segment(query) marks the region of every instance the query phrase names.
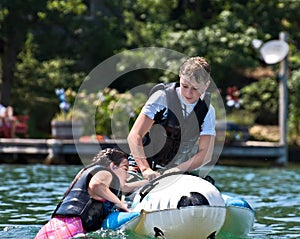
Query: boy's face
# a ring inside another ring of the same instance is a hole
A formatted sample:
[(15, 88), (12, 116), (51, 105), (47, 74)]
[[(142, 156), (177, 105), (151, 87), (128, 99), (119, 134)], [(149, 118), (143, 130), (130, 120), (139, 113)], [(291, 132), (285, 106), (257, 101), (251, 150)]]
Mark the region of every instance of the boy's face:
[(197, 82), (185, 79), (182, 77), (180, 77), (180, 93), (183, 98), (186, 102), (190, 104), (195, 103), (206, 90), (208, 88), (209, 84), (209, 82), (206, 83), (206, 84), (202, 82)]

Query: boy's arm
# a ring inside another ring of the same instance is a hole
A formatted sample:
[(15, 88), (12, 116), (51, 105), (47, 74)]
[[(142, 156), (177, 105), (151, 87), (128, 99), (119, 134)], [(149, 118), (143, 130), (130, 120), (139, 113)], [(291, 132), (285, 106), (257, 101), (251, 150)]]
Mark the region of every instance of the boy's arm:
[(146, 158), (142, 141), (142, 139), (147, 132), (149, 131), (152, 126), (154, 122), (155, 121), (151, 119), (147, 116), (145, 114), (141, 113), (138, 117), (133, 126), (128, 136), (128, 142), (131, 152), (132, 155), (142, 173), (144, 177), (145, 178), (150, 180), (160, 175), (159, 173), (152, 170), (149, 165)]

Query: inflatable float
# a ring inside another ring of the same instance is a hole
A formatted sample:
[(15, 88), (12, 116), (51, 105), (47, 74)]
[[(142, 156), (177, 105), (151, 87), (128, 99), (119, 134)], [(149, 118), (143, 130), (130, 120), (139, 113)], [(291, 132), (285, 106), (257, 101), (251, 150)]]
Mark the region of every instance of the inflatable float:
[(254, 211), (248, 203), (244, 199), (232, 194), (223, 194), (211, 183), (197, 176), (182, 174), (172, 174), (170, 175), (165, 175), (152, 181), (137, 192), (132, 201), (131, 208), (132, 212), (114, 212), (110, 214), (102, 224), (102, 228), (115, 230), (118, 229), (134, 231), (137, 234), (152, 237), (166, 238), (168, 239), (187, 238), (191, 239), (196, 238), (214, 239), (219, 232), (224, 232), (239, 236), (244, 236), (249, 233), (253, 225), (255, 217)]

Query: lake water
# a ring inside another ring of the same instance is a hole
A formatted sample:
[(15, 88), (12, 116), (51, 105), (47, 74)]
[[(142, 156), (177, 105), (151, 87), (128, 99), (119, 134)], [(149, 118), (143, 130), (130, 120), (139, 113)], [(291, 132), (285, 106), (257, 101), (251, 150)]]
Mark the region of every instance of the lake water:
[[(247, 239), (267, 238), (300, 238), (300, 165), (289, 165), (288, 167), (282, 168), (250, 168), (222, 166), (216, 166), (210, 174), (216, 181), (216, 186), (223, 192), (229, 192), (236, 193), (245, 198), (255, 210), (256, 214), (256, 220), (253, 229)], [(0, 189), (0, 208), (1, 212), (0, 221), (0, 238), (4, 238), (33, 239), (42, 225), (48, 221), (57, 203), (69, 185), (76, 173), (81, 167), (77, 165), (60, 166), (32, 165), (11, 165), (1, 164), (0, 169), (1, 182)], [(145, 238), (135, 235), (122, 232), (104, 231), (100, 231), (88, 235), (86, 238), (113, 238), (117, 239), (138, 238)]]

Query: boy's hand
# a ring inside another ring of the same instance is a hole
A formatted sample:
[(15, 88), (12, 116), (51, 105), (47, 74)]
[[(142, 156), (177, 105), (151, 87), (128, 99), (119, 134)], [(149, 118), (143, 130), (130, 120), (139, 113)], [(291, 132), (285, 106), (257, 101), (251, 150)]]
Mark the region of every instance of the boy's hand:
[(149, 180), (149, 181), (158, 177), (161, 175), (160, 173), (152, 170), (152, 169), (149, 168), (145, 170), (142, 172), (142, 174), (145, 179)]
[(163, 175), (167, 174), (181, 172), (179, 171), (181, 170), (176, 167), (172, 168), (171, 168), (163, 172)]

